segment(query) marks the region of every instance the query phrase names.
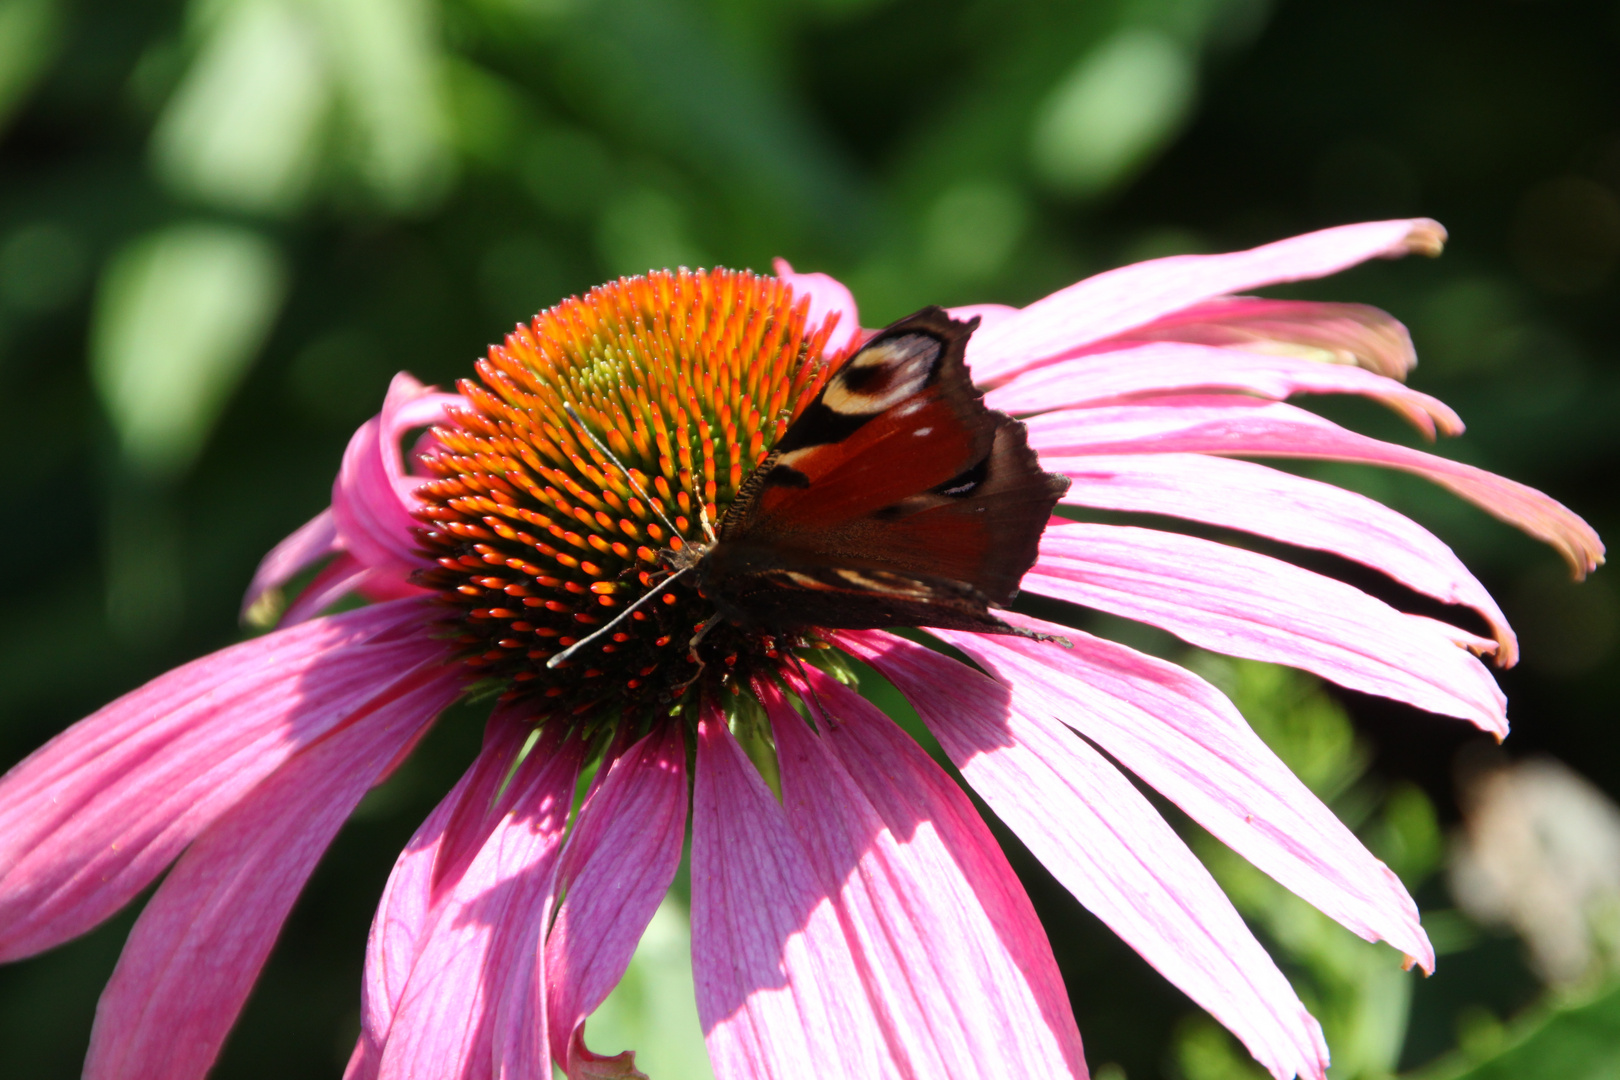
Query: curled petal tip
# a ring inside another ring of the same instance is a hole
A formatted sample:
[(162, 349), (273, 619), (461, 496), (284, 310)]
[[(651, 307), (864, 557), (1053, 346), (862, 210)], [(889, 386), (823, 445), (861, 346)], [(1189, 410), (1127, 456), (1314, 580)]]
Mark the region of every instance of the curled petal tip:
[(394, 403), (402, 403), (413, 399), (434, 390), (408, 372), (400, 371), (392, 377), (385, 400)]
[(250, 592), (239, 613), (239, 622), (244, 628), (257, 632), (267, 631), (274, 628), (286, 606), (285, 598), (280, 589), (276, 587), (269, 587), (255, 593)]
[(1432, 219), (1414, 219), (1398, 254), (1416, 254), (1428, 257), (1438, 257), (1443, 251), (1448, 235), (1443, 225)]
[(1593, 533), (1589, 544), (1580, 554), (1585, 563), (1571, 559), (1570, 563), (1573, 579), (1577, 581), (1583, 580), (1606, 562), (1606, 550), (1600, 539)]
[(608, 1056), (599, 1055), (589, 1050), (584, 1041), (584, 1021), (575, 1026), (569, 1046), (569, 1065), (568, 1074), (571, 1080), (649, 1080), (648, 1075), (635, 1067), (635, 1051), (624, 1051), (616, 1055)]
[(1554, 535), (1549, 541), (1564, 558), (1570, 570), (1572, 580), (1581, 581), (1605, 563), (1606, 548), (1595, 530), (1583, 519), (1562, 507), (1554, 505), (1561, 514), (1554, 513), (1551, 529)]

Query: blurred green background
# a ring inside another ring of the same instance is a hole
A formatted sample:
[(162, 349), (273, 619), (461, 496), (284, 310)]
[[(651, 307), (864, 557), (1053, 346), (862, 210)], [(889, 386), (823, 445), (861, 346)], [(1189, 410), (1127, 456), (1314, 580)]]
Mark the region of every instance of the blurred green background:
[[(61, 727), (167, 667), (238, 638), (237, 601), (261, 553), (324, 505), (342, 446), (400, 368), (448, 385), (498, 336), (539, 308), (615, 275), (678, 263), (766, 268), (776, 254), (851, 282), (869, 326), (933, 302), (1027, 302), (1092, 271), (1158, 254), (1233, 249), (1348, 220), (1426, 214), (1452, 230), (1445, 258), (1378, 264), (1286, 294), (1376, 303), (1411, 325), (1423, 362), (1412, 381), (1460, 408), (1470, 434), (1439, 449), (1551, 491), (1614, 539), (1620, 522), (1620, 5), (1610, 0), (201, 0), (0, 0), (0, 382), (13, 457), (0, 589), (0, 767), (15, 762)], [(1500, 752), (1465, 726), (1264, 667), (1198, 656), (1129, 625), (1104, 628), (1192, 664), (1231, 692), (1262, 733), (1410, 883), (1442, 956), (1433, 979), (1403, 974), (1392, 951), (1359, 943), (1181, 823), (1329, 1030), (1336, 1080), (1393, 1075), (1584, 1079), (1620, 1075), (1620, 815), (1616, 715), (1620, 602), (1607, 573), (1574, 587), (1552, 554), (1409, 477), (1327, 467), (1314, 472), (1376, 495), (1435, 528), (1483, 576), (1523, 635), (1524, 664), (1503, 676), (1517, 732)], [(337, 1077), (357, 1030), (361, 942), (394, 853), (477, 747), (478, 718), (457, 713), (359, 813), (312, 882), (217, 1070), (218, 1077)], [(1098, 1080), (1230, 1080), (1257, 1075), (1235, 1044), (1087, 915), (1006, 837), (1055, 942)], [(77, 1076), (96, 999), (132, 918), (128, 913), (82, 940), (0, 972), (0, 1077)], [(655, 922), (630, 978), (591, 1027), (598, 1050), (637, 1045), (654, 1080), (703, 1076), (684, 978), (684, 917), (677, 897)], [(1359, 402), (1308, 404), (1384, 437), (1409, 437)], [(1377, 590), (1381, 582), (1324, 556), (1301, 561)]]

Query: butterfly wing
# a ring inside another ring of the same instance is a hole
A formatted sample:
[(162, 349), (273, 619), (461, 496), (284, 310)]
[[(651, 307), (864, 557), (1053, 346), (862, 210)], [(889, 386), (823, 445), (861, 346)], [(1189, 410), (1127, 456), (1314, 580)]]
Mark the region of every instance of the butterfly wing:
[(928, 308), (882, 331), (846, 362), (745, 483), (722, 523), (718, 544), (703, 558), (702, 587), (727, 617), (740, 624), (776, 628), (803, 625), (845, 627), (910, 624), (1007, 629), (987, 608), (1009, 602), (1035, 556), (1040, 533), (1068, 480), (1042, 472), (1019, 421), (985, 408), (963, 362), (966, 342), (977, 322), (955, 322), (940, 308)]
[(967, 583), (886, 570), (780, 557), (767, 549), (734, 547), (719, 551), (719, 588), (705, 584), (704, 590), (723, 617), (740, 626), (778, 633), (810, 626), (846, 629), (864, 629), (897, 626), (929, 626), (985, 632), (1008, 632), (1009, 626), (989, 612), (989, 599)]

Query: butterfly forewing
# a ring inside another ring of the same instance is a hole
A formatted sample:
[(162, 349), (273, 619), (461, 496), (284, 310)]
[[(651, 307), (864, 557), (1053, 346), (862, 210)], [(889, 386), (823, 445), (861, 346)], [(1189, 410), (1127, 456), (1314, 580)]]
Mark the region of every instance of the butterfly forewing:
[(726, 617), (739, 624), (779, 630), (808, 625), (849, 628), (907, 624), (1009, 630), (988, 611), (989, 605), (1007, 603), (1035, 556), (1039, 535), (1067, 480), (1042, 472), (1018, 422), (986, 408), (970, 381), (962, 354), (977, 320), (961, 323), (931, 307), (882, 331), (843, 365), (741, 488), (720, 529), (719, 542), (701, 559), (701, 586)]

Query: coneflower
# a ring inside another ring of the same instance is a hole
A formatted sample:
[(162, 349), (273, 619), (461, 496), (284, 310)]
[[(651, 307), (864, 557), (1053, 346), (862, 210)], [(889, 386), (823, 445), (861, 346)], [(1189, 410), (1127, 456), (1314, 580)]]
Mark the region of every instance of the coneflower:
[[(1086, 907), (1237, 1035), (1274, 1077), (1323, 1077), (1328, 1055), (1319, 1028), (1218, 887), (1120, 765), (1273, 877), (1364, 938), (1387, 941), (1426, 969), (1434, 956), (1404, 887), (1258, 739), (1218, 690), (1183, 668), (1075, 630), (1001, 609), (999, 596), (963, 585), (917, 586), (924, 605), (951, 589), (969, 613), (930, 632), (974, 660), (977, 669), (818, 600), (814, 618), (745, 619), (695, 568), (721, 543), (740, 489), (869, 337), (844, 286), (778, 264), (778, 276), (681, 270), (616, 281), (544, 312), (492, 350), (458, 394), (433, 393), (403, 374), (345, 452), (328, 509), (268, 555), (246, 598), (254, 617), (273, 620), (282, 586), (325, 561), (273, 631), (170, 671), (77, 724), (0, 778), (0, 960), (37, 954), (103, 921), (174, 864), (137, 922), (99, 1006), (85, 1073), (94, 1080), (187, 1080), (208, 1071), (313, 865), (364, 793), (397, 766), (447, 704), (484, 691), (494, 702), (482, 753), (398, 857), (368, 941), (361, 1033), (348, 1076), (433, 1079), (633, 1075), (631, 1059), (592, 1055), (583, 1025), (617, 981), (676, 871), (690, 823), (693, 961), (700, 1019), (718, 1078), (1086, 1076), (1081, 1042), (1043, 927), (973, 804), (927, 753), (850, 686), (857, 658), (904, 693), (971, 787)], [(1233, 296), (1270, 283), (1327, 275), (1371, 257), (1437, 252), (1445, 234), (1431, 221), (1396, 221), (1335, 228), (1234, 255), (1162, 258), (1088, 279), (1020, 310), (987, 306), (950, 313), (999, 434), (1038, 453), (1048, 495), (1081, 512), (1046, 526), (1022, 589), (1159, 626), (1201, 648), (1283, 664), (1505, 734), (1505, 702), (1479, 656), (1512, 663), (1515, 641), (1497, 606), (1449, 550), (1419, 525), (1365, 497), (1244, 459), (1275, 456), (1373, 463), (1423, 475), (1560, 549), (1579, 576), (1603, 561), (1600, 540), (1578, 517), (1538, 492), (1465, 465), (1358, 435), (1282, 400), (1298, 393), (1354, 393), (1387, 403), (1430, 435), (1462, 429), (1452, 410), (1400, 382), (1415, 359), (1403, 327), (1374, 308)], [(1176, 532), (1084, 521), (1086, 508), (1173, 516), (1340, 555), (1483, 620), (1490, 637), (1399, 610), (1353, 587), (1266, 555)], [(824, 593), (836, 574), (907, 603), (899, 577), (830, 561), (826, 574), (781, 579)], [(375, 602), (334, 616), (319, 613), (351, 593)]]

